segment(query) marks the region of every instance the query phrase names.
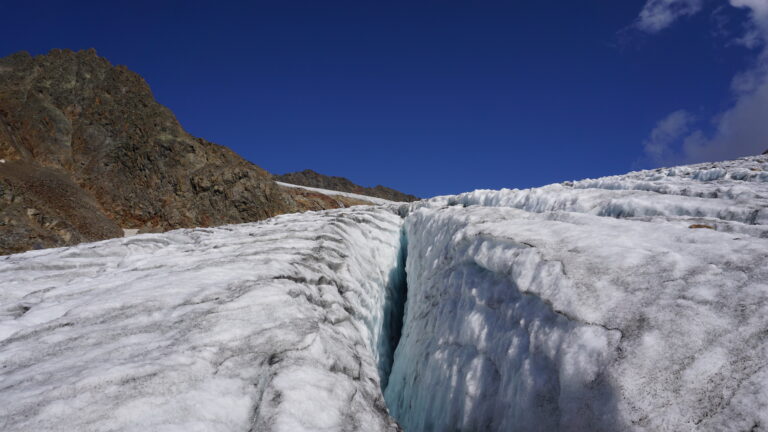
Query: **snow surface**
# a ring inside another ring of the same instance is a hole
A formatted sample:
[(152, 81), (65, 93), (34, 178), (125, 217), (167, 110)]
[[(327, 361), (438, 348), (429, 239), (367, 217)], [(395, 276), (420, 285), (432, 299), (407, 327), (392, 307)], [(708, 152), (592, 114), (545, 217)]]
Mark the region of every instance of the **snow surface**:
[(375, 204), (383, 205), (395, 203), (395, 201), (392, 201), (381, 198), (358, 194), (351, 193), (304, 186), (281, 182), (274, 182), (280, 185), (286, 187), (302, 189), (321, 193), (325, 195), (331, 195), (342, 196), (350, 198), (353, 198)]
[(137, 235), (139, 233), (140, 229), (123, 228), (124, 237), (129, 237)]
[[(618, 431), (768, 431), (768, 156), (759, 156), (732, 161), (659, 169), (520, 190), (478, 191), (406, 204), (394, 203), (282, 216), (260, 223), (152, 234), (0, 257), (0, 430), (107, 431), (278, 431), (397, 430), (395, 420), (407, 431)], [(405, 269), (408, 294), (403, 311)]]
[(261, 223), (143, 235), (64, 248), (0, 257), (0, 431), (201, 431), (264, 430), (287, 431), (384, 430), (394, 429), (381, 396), (376, 354), (381, 350), (387, 287), (394, 280), (400, 246), (401, 218), (386, 209), (360, 208), (283, 216)]

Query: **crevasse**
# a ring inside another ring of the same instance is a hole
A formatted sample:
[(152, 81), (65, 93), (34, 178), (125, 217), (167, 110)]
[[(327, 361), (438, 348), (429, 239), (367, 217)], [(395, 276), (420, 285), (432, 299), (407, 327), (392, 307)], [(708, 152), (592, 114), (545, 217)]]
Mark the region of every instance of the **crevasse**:
[(400, 244), (396, 264), (389, 272), (388, 282), (385, 288), (386, 293), (383, 311), (383, 316), (376, 356), (377, 357), (380, 380), (382, 392), (387, 387), (396, 348), (400, 340), (403, 324), (404, 309), (407, 296), (407, 279), (406, 270), (407, 248), (407, 238), (404, 228), (400, 235)]
[(532, 284), (568, 285), (560, 275), (561, 265), (541, 260), (532, 246), (512, 241), (496, 242), (492, 237), (462, 232), (463, 221), (454, 214), (464, 209), (446, 209), (442, 211), (421, 210), (408, 217), (405, 224), (408, 240), (407, 278), (409, 290), (402, 338), (399, 343), (385, 396), (390, 413), (408, 431), (474, 430), (562, 430), (567, 425), (576, 430), (616, 430), (614, 390), (600, 374), (620, 337), (620, 332), (573, 320), (530, 291)]

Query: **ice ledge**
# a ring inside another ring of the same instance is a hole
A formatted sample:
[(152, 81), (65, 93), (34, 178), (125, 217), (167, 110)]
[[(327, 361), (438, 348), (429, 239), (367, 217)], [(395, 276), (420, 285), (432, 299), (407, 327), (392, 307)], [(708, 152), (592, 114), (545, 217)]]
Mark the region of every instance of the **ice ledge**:
[[(768, 400), (768, 389), (754, 387), (765, 378), (762, 359), (768, 351), (768, 270), (760, 263), (768, 262), (768, 246), (763, 239), (670, 224), (608, 218), (574, 213), (530, 213), (511, 208), (452, 207), (414, 211), (405, 222), (410, 244), (407, 265), (409, 290), (403, 337), (397, 351), (390, 384), (385, 393), (390, 410), (406, 430), (442, 429), (477, 430), (683, 430), (729, 429), (731, 424), (751, 425), (768, 423), (764, 410), (758, 408)], [(749, 383), (754, 398), (745, 398), (745, 383)]]

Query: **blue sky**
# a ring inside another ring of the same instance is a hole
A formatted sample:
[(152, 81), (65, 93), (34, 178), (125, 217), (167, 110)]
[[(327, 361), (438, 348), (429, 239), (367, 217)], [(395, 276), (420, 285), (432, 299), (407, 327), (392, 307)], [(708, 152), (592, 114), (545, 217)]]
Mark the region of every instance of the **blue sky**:
[(232, 148), (247, 159), (276, 174), (308, 168), (327, 174), (344, 176), (364, 185), (382, 184), (422, 196), (462, 192), (479, 188), (528, 187), (559, 181), (621, 173), (632, 169), (741, 156), (768, 149), (768, 115), (768, 62), (764, 43), (768, 30), (768, 0), (722, 0), (444, 1), (280, 1), (240, 2), (163, 1), (143, 2), (3, 2), (0, 51), (3, 56), (23, 49), (37, 55), (54, 48), (80, 49), (93, 47), (114, 64), (123, 64), (145, 77), (158, 100), (172, 109), (188, 132)]

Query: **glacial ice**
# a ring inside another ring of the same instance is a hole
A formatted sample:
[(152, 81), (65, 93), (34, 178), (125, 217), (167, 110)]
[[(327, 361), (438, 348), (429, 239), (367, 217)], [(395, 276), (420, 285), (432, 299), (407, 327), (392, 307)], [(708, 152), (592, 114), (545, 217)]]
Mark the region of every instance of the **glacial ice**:
[(401, 217), (385, 209), (360, 208), (282, 216), (260, 223), (142, 235), (65, 248), (0, 257), (0, 431), (195, 431), (272, 430), (276, 431), (395, 430), (381, 394), (375, 346), (383, 345), (384, 305), (400, 250)]
[(418, 203), (404, 224), (408, 240), (408, 297), (403, 331), (385, 396), (391, 413), (407, 431), (435, 430), (610, 431), (767, 430), (768, 422), (768, 236), (764, 217), (768, 201), (768, 185), (764, 170), (768, 157), (757, 157), (728, 162), (657, 170), (524, 190), (479, 191)]
[(283, 216), (259, 223), (152, 234), (0, 257), (0, 430), (191, 431), (294, 431), (309, 430), (504, 431), (651, 431), (768, 430), (768, 155), (730, 161), (657, 169), (520, 190), (477, 191), (407, 204), (392, 203)]
[(509, 208), (452, 207), (420, 210), (408, 217), (408, 295), (404, 330), (385, 397), (391, 412), (407, 430), (676, 430), (731, 428), (738, 418), (748, 430), (753, 424), (768, 425), (768, 416), (758, 407), (768, 401), (768, 387), (757, 385), (758, 390), (739, 403), (736, 397), (747, 382), (766, 383), (759, 377), (768, 355), (768, 247), (766, 240), (679, 226), (612, 219), (574, 213), (531, 213)]

